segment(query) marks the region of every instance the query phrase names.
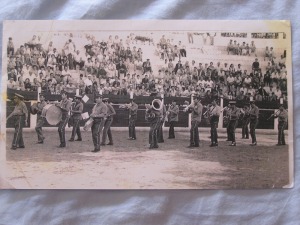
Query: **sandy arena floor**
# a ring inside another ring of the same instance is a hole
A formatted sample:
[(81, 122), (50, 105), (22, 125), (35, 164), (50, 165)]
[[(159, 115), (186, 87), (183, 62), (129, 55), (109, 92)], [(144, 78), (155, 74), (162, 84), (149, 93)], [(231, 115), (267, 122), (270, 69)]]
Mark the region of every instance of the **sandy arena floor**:
[[(7, 131), (6, 176), (8, 182), (13, 188), (53, 189), (198, 189), (257, 188), (280, 188), (288, 183), (288, 146), (275, 146), (277, 135), (258, 134), (258, 146), (254, 147), (249, 146), (251, 140), (240, 139), (241, 134), (237, 134), (237, 147), (229, 147), (229, 142), (225, 141), (225, 134), (220, 134), (219, 147), (209, 148), (208, 132), (204, 133), (200, 132), (201, 146), (197, 148), (189, 149), (189, 132), (176, 132), (176, 139), (167, 139), (167, 132), (164, 133), (165, 142), (160, 144), (157, 150), (148, 150), (148, 131), (137, 131), (137, 141), (127, 140), (128, 131), (113, 131), (114, 145), (102, 147), (101, 151), (97, 153), (90, 152), (93, 148), (91, 132), (83, 132), (83, 142), (68, 142), (66, 148), (62, 149), (58, 148), (58, 132), (54, 131), (44, 131), (46, 138), (44, 145), (37, 145), (36, 132), (24, 132), (26, 149), (10, 150), (13, 133)], [(67, 141), (70, 136), (70, 132), (66, 132)]]

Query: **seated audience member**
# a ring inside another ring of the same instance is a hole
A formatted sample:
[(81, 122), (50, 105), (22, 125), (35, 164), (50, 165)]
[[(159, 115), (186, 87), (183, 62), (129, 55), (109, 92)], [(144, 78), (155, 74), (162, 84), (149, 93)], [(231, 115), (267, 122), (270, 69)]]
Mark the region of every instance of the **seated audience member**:
[(260, 65), (258, 61), (258, 58), (255, 58), (255, 60), (252, 64), (252, 68), (253, 72), (255, 72), (259, 70), (260, 69)]

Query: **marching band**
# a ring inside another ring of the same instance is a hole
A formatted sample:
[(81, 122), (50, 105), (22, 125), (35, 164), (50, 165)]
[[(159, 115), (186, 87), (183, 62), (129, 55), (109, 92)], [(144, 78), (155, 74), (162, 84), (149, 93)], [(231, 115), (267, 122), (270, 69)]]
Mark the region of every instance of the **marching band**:
[[(217, 130), (220, 116), (224, 113), (223, 121), (226, 126), (227, 132), (227, 141), (231, 141), (230, 146), (236, 146), (236, 137), (235, 132), (240, 119), (242, 126), (242, 139), (249, 139), (249, 132), (248, 127), (250, 123), (250, 133), (252, 141), (251, 146), (257, 146), (256, 129), (259, 119), (259, 108), (255, 105), (255, 101), (252, 99), (241, 108), (236, 107), (236, 101), (229, 101), (228, 105), (222, 108), (217, 104), (217, 99), (212, 99), (211, 104), (202, 106), (200, 96), (194, 95), (191, 103), (184, 108), (183, 112), (191, 114), (190, 143), (189, 148), (200, 147), (199, 131), (199, 127), (202, 117), (207, 118), (210, 124), (210, 147), (215, 147), (219, 145), (218, 140), (218, 134)], [(159, 148), (158, 143), (163, 143), (163, 125), (166, 120), (169, 124), (169, 134), (168, 139), (175, 139), (175, 133), (174, 128), (177, 121), (178, 123), (179, 107), (175, 99), (173, 99), (167, 110), (163, 98), (157, 98), (152, 101), (152, 104), (146, 104), (145, 119), (150, 124), (149, 137), (149, 149)], [(112, 133), (110, 128), (116, 113), (108, 98), (103, 99), (102, 95), (98, 94), (95, 98), (96, 103), (93, 108), (91, 114), (85, 124), (84, 130), (91, 128), (94, 147), (93, 152), (100, 152), (100, 145), (113, 145)], [(66, 147), (65, 134), (65, 128), (69, 120), (72, 121), (72, 133), (69, 142), (78, 141), (82, 141), (82, 137), (80, 129), (80, 122), (82, 119), (84, 104), (83, 106), (82, 96), (78, 95), (74, 97), (75, 103), (68, 99), (67, 93), (63, 92), (61, 95), (62, 100), (54, 105), (62, 111), (58, 125), (58, 130), (60, 141), (60, 148)], [(14, 111), (7, 117), (7, 121), (10, 117), (15, 117), (15, 132), (11, 149), (25, 148), (22, 133), (22, 128), (27, 125), (28, 113), (27, 108), (24, 102), (24, 97), (15, 93), (14, 100), (16, 105)], [(35, 129), (38, 139), (38, 144), (43, 144), (45, 139), (42, 128), (47, 119), (44, 111), (49, 108), (43, 93), (39, 93), (39, 101), (30, 107), (30, 113), (37, 114), (37, 120)], [(287, 125), (288, 119), (288, 112), (284, 107), (281, 100), (278, 110), (267, 119), (268, 121), (271, 117), (278, 118), (278, 141), (277, 145), (286, 145), (284, 131)], [(120, 105), (119, 108), (129, 110), (129, 140), (136, 140), (135, 124), (137, 119), (138, 106), (131, 96), (129, 104)], [(100, 134), (102, 131), (102, 142), (100, 142)], [(106, 144), (106, 139), (108, 135), (109, 143)], [(77, 134), (77, 140), (74, 139)], [(204, 108), (206, 110), (203, 114)]]

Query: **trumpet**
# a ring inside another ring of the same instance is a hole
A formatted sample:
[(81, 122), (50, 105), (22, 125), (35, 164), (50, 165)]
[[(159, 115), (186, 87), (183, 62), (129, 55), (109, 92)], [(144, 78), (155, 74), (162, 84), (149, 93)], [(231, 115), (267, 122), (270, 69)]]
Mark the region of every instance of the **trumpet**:
[(208, 109), (203, 113), (204, 118), (210, 118), (212, 115), (213, 108), (210, 107), (213, 105), (210, 104), (204, 107)]
[(273, 115), (272, 113), (268, 119), (267, 117), (267, 120), (271, 119), (271, 118), (279, 115), (280, 111), (279, 108)]
[(224, 107), (223, 110), (222, 108), (220, 112), (222, 113), (225, 109), (225, 112), (228, 108), (228, 106)]
[(194, 107), (194, 103), (190, 103), (192, 104), (186, 106), (183, 110), (185, 112), (186, 112), (190, 109), (193, 109)]

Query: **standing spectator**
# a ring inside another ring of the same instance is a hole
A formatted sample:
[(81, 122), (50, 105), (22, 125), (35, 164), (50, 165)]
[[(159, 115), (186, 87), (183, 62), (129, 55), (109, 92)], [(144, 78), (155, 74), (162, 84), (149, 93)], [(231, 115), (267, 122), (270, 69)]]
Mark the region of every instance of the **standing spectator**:
[(10, 57), (14, 55), (14, 46), (13, 41), (11, 37), (9, 37), (7, 47), (7, 57)]
[(255, 58), (255, 62), (252, 63), (252, 67), (253, 73), (260, 70), (260, 65), (258, 61), (258, 58)]
[(126, 73), (127, 73), (127, 69), (125, 65), (121, 59), (119, 63), (119, 64), (116, 65), (116, 69), (118, 73), (117, 75), (119, 79), (123, 79), (124, 78)]
[(148, 72), (152, 72), (151, 63), (150, 64), (150, 59), (146, 59), (148, 60), (144, 62), (143, 65), (143, 74), (147, 73)]

